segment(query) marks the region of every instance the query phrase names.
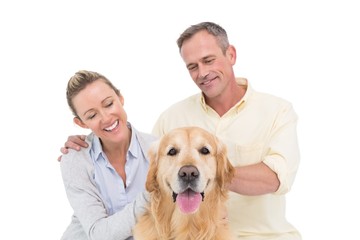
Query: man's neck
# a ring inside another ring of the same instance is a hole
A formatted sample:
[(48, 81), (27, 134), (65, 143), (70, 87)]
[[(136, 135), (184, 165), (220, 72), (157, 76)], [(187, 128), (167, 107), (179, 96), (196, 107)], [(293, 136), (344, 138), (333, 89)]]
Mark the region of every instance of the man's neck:
[(205, 98), (207, 104), (217, 112), (220, 117), (224, 115), (227, 112), (241, 100), (244, 96), (246, 92), (247, 87), (243, 85), (239, 85), (235, 83), (235, 84), (230, 87), (229, 87), (228, 91), (223, 92), (221, 95), (214, 99), (209, 100)]

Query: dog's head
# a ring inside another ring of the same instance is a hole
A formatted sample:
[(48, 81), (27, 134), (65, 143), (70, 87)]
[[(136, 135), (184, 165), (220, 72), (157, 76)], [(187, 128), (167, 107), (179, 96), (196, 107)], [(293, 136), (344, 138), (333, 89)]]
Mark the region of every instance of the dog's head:
[(150, 169), (147, 177), (146, 188), (149, 192), (156, 192), (160, 195), (171, 198), (175, 201), (183, 213), (192, 213), (197, 211), (202, 201), (206, 201), (207, 194), (215, 194), (220, 196), (225, 194), (226, 190), (226, 184), (230, 182), (233, 175), (234, 170), (227, 158), (227, 153), (225, 145), (214, 135), (198, 127), (186, 127), (175, 129), (166, 134), (155, 143), (149, 151), (150, 163)]

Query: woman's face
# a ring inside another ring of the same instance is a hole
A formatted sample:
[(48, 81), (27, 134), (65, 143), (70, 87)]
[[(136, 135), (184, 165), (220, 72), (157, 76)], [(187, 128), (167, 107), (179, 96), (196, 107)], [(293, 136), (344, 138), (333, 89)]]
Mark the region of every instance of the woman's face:
[(100, 79), (88, 85), (73, 98), (73, 104), (80, 119), (74, 117), (74, 122), (81, 127), (90, 129), (104, 142), (120, 142), (128, 138), (127, 115), (123, 107), (124, 100), (122, 96), (118, 96), (112, 88)]

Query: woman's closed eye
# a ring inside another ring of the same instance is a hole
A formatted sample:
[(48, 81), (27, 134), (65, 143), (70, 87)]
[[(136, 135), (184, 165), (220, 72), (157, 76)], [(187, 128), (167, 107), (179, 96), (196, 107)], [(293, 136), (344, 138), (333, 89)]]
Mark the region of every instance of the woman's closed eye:
[(113, 101), (110, 102), (105, 105), (106, 108), (107, 106), (107, 108), (112, 106), (113, 105)]
[(94, 114), (89, 114), (87, 117), (88, 121), (89, 120), (93, 119), (96, 115), (96, 113), (92, 113)]

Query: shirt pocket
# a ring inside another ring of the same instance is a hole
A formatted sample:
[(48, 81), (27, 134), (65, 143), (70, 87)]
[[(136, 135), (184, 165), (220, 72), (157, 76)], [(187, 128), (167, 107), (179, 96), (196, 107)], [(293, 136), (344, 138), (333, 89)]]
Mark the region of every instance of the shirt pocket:
[(235, 166), (244, 166), (258, 163), (262, 161), (263, 159), (263, 152), (264, 144), (260, 143), (255, 143), (257, 144), (247, 145), (242, 145), (234, 144), (232, 148), (228, 149), (228, 156), (231, 163)]

